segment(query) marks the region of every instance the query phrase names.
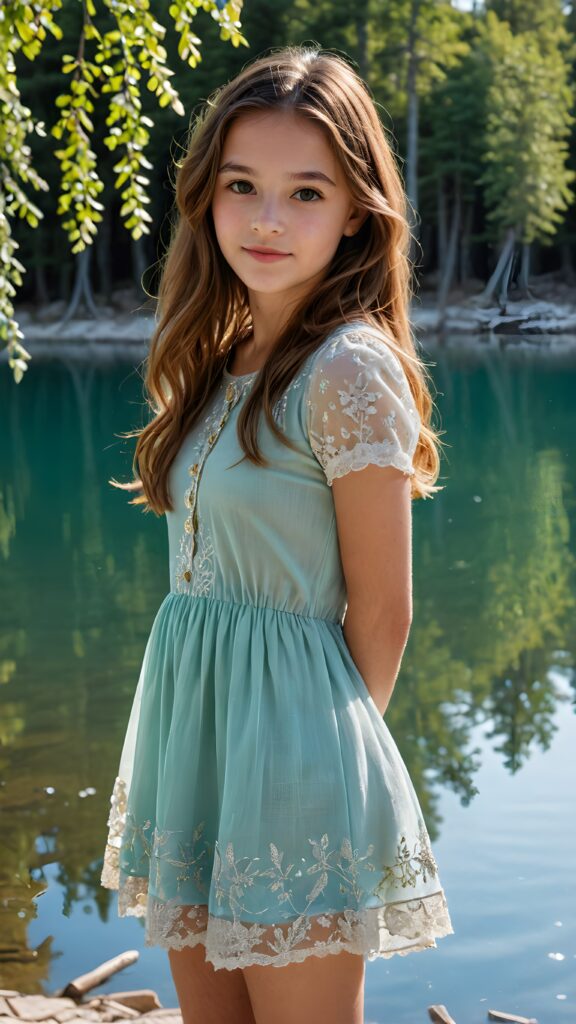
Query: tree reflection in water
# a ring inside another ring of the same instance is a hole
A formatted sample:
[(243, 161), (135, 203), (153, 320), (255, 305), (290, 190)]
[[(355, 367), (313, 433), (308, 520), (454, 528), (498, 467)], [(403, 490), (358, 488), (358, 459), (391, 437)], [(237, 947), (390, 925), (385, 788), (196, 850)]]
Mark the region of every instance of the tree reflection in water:
[[(113, 894), (99, 885), (110, 793), (145, 644), (156, 611), (169, 586), (165, 521), (128, 506), (126, 496), (108, 485), (108, 478), (130, 479), (133, 447), (129, 440), (114, 436), (135, 427), (134, 405), (143, 405), (139, 376), (127, 366), (100, 368), (54, 362), (37, 366), (17, 388), (6, 373), (0, 379), (3, 445), (0, 452), (0, 563), (2, 602), (0, 609), (0, 766), (3, 836), (0, 865), (3, 899), (0, 910), (3, 946), (28, 951), (28, 922), (38, 915), (37, 899), (47, 887), (45, 867), (56, 862), (67, 916), (76, 901), (90, 898), (102, 919), (107, 919)], [(416, 788), (433, 842), (443, 833), (438, 798), (450, 789), (472, 813), (483, 749), (471, 743), (472, 730), (486, 722), (486, 745), (498, 752), (509, 773), (519, 772), (536, 746), (547, 751), (554, 737), (553, 712), (566, 697), (555, 684), (555, 673), (575, 679), (569, 651), (574, 650), (575, 559), (568, 512), (574, 509), (574, 432), (569, 423), (576, 369), (523, 361), (516, 366), (506, 353), (469, 355), (439, 350), (432, 355), (441, 425), (449, 446), (439, 482), (447, 486), (433, 501), (414, 504), (414, 613), (411, 633), (386, 719)], [(53, 953), (50, 936), (31, 960), (3, 960), (3, 987), (42, 992)]]

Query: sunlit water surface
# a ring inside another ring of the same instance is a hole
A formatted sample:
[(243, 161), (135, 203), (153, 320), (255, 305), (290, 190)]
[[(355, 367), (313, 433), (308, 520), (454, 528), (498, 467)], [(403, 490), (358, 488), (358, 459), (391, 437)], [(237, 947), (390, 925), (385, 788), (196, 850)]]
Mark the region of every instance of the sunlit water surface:
[[(575, 611), (576, 357), (551, 359), (483, 348), (474, 353), (426, 349), (436, 391), (437, 421), (447, 445), (440, 482), (446, 487), (434, 500), (414, 503), (414, 615), (412, 629), (386, 720), (409, 769), (425, 815), (456, 932), (430, 950), (367, 964), (365, 1024), (414, 1024), (428, 1020), (427, 1005), (445, 1003), (458, 1024), (485, 1022), (490, 1008), (537, 1017), (541, 1024), (576, 1022), (575, 775), (576, 731), (574, 692)], [(5, 366), (0, 377), (0, 794), (2, 818), (0, 857), (0, 987), (47, 994), (127, 948), (140, 951), (138, 962), (93, 992), (154, 987), (165, 1007), (177, 1004), (165, 950), (143, 946), (143, 920), (117, 917), (116, 894), (99, 886), (110, 794), (148, 632), (169, 585), (166, 521), (135, 509), (106, 481), (130, 478), (133, 442), (118, 436), (146, 421), (139, 375), (127, 364), (104, 368), (37, 361), (17, 387)]]

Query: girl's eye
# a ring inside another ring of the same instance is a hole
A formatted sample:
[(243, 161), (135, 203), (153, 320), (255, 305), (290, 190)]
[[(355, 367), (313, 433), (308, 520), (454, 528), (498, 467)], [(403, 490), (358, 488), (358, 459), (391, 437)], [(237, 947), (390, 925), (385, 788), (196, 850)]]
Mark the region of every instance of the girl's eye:
[[(237, 180), (239, 181), (234, 181), (229, 184), (228, 188), (232, 190), (234, 185), (247, 185), (251, 188), (250, 183), (244, 180)], [(238, 194), (246, 194), (248, 193), (242, 192)]]
[(323, 199), (319, 192), (314, 188), (298, 188), (298, 192), (293, 194), (296, 196), (300, 196), (303, 203), (310, 203), (311, 199)]
[[(293, 196), (299, 196), (302, 203), (309, 203), (318, 199), (322, 199), (322, 197), (316, 188), (299, 188)], [(238, 196), (249, 196), (252, 186), (249, 181), (245, 181), (241, 179), (237, 181), (231, 181), (228, 187)]]

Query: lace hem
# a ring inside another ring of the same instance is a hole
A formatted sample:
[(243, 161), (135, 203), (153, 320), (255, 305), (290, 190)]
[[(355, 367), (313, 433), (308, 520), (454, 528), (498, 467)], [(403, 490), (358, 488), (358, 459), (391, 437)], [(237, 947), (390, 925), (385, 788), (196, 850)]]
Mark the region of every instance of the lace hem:
[(358, 471), (371, 464), (383, 467), (390, 465), (408, 474), (413, 475), (415, 471), (410, 456), (402, 450), (399, 444), (395, 445), (389, 439), (382, 442), (372, 442), (358, 443), (351, 449), (342, 449), (332, 457), (326, 460), (325, 472), (328, 485), (331, 486), (334, 479), (345, 475), (351, 471)]
[(126, 824), (127, 802), (127, 783), (121, 776), (117, 776), (115, 780), (112, 794), (110, 798), (110, 812), (107, 820), (108, 834), (104, 857), (104, 862), (101, 877), (101, 883), (104, 888), (119, 889), (119, 861), (122, 838)]
[[(312, 862), (304, 874), (319, 874), (305, 907), (293, 905), (291, 884), (301, 871), (292, 876), (293, 865), (283, 868), (283, 853), (271, 844), (272, 867), (264, 871), (245, 866), (243, 859), (236, 860), (232, 843), (228, 843), (224, 862), (215, 848), (213, 878), (217, 902), (227, 901), (230, 916), (209, 912), (208, 898), (202, 903), (187, 903), (181, 892), (180, 897), (160, 899), (157, 886), (162, 885), (160, 848), (170, 866), (179, 868), (179, 882), (189, 881), (198, 850), (170, 849), (167, 835), (158, 835), (156, 856), (146, 836), (146, 828), (134, 826), (126, 806), (126, 783), (118, 777), (111, 800), (110, 829), (101, 876), (102, 887), (118, 890), (118, 916), (145, 917), (145, 945), (179, 950), (202, 943), (206, 949), (206, 958), (217, 968), (233, 969), (254, 964), (278, 966), (302, 961), (311, 955), (324, 956), (346, 950), (370, 959), (402, 955), (436, 946), (435, 939), (454, 933), (443, 889), (430, 892), (433, 877), (439, 883), (437, 869), (423, 822), (419, 822), (419, 832), (412, 849), (403, 835), (393, 864), (386, 865), (371, 898), (383, 897), (380, 905), (357, 910), (351, 907), (314, 913), (311, 905), (326, 889), (330, 872), (351, 883), (339, 886), (343, 899), (364, 901), (357, 874), (361, 864), (371, 872), (377, 869), (366, 857), (373, 852), (371, 845), (363, 858), (347, 839), (331, 850), (327, 834), (313, 843)], [(269, 888), (275, 892), (279, 905), (276, 923), (260, 923), (257, 914), (241, 904), (243, 888), (251, 888), (257, 875), (274, 878)], [(133, 854), (136, 833), (141, 843), (149, 873), (142, 875), (123, 870), (120, 856), (123, 841)], [(405, 900), (386, 899), (392, 886), (411, 890), (411, 896)], [(208, 892), (200, 874), (192, 873), (196, 883)], [(154, 891), (150, 891), (150, 870), (154, 870)], [(201, 828), (194, 832), (195, 840), (201, 841)], [(283, 911), (289, 904), (293, 913)]]
[(454, 933), (443, 890), (425, 896), (358, 911), (347, 908), (338, 912), (307, 917), (302, 915), (291, 921), (267, 926), (223, 918), (210, 914), (206, 905), (181, 905), (175, 899), (163, 901), (148, 894), (148, 879), (127, 877), (119, 891), (119, 916), (146, 917), (145, 945), (178, 950), (204, 944), (206, 959), (217, 969), (234, 969), (253, 965), (280, 966), (302, 962), (312, 955), (321, 957), (346, 951), (361, 955), (370, 961), (395, 955), (403, 956), (429, 948), (437, 948), (437, 939)]

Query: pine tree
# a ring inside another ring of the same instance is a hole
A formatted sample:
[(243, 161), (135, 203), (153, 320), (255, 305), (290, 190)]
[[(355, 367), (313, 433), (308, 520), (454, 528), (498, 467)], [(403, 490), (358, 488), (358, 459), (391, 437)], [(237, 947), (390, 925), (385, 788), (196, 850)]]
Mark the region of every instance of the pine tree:
[(546, 27), (541, 38), (538, 30), (513, 34), (508, 23), (501, 21), (489, 10), (482, 32), (482, 53), (490, 68), (491, 82), (487, 93), (484, 144), (484, 170), (479, 179), (484, 188), (488, 228), (494, 241), (503, 242), (498, 263), (485, 289), (484, 298), (490, 299), (499, 285), (501, 306), (505, 305), (511, 271), (517, 244), (522, 246), (524, 286), (527, 290), (529, 246), (536, 239), (546, 246), (555, 234), (574, 195), (570, 185), (576, 175), (567, 165), (569, 133), (574, 120), (571, 111), (575, 94), (569, 83), (569, 68), (559, 43), (552, 46), (550, 30)]
[(469, 15), (452, 7), (450, 0), (397, 0), (393, 3), (376, 5), (374, 16), (374, 33), (380, 42), (374, 46), (372, 57), (376, 66), (374, 73), (374, 87), (383, 103), (393, 116), (406, 120), (406, 139), (404, 149), (406, 156), (406, 191), (413, 211), (411, 228), (415, 238), (419, 235), (418, 212), (418, 163), (420, 128), (420, 104), (455, 65), (467, 55), (469, 46), (464, 37), (464, 30), (471, 20)]

